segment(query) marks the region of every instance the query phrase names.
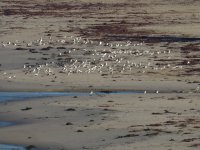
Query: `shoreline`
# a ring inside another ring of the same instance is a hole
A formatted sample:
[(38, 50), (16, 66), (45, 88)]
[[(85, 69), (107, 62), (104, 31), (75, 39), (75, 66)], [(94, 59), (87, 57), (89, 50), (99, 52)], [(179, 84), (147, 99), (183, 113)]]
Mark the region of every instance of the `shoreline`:
[[(48, 149), (52, 150), (73, 149), (79, 149), (88, 148), (101, 150), (103, 149), (110, 150), (114, 148), (117, 149), (133, 147), (137, 150), (141, 149), (141, 145), (143, 142), (144, 149), (153, 144), (156, 140), (158, 144), (154, 145), (151, 149), (156, 149), (165, 148), (165, 144), (169, 148), (181, 149), (184, 147), (194, 146), (198, 140), (196, 140), (189, 142), (184, 142), (184, 140), (194, 138), (198, 139), (198, 135), (197, 132), (200, 119), (197, 112), (199, 111), (199, 99), (198, 101), (199, 93), (170, 93), (148, 94), (134, 94), (130, 95), (116, 94), (107, 94), (103, 96), (93, 95), (94, 96), (62, 97), (51, 97), (21, 101), (10, 102), (5, 105), (1, 104), (1, 108), (0, 119), (6, 121), (13, 121), (24, 122), (14, 126), (0, 128), (0, 143), (9, 143), (28, 146), (32, 145), (39, 149), (44, 150)], [(30, 110), (23, 111), (21, 110), (29, 106)], [(190, 132), (190, 135), (181, 135), (185, 132)], [(79, 144), (73, 142), (76, 139), (80, 140)], [(181, 130), (183, 131), (177, 134), (177, 130)], [(199, 148), (198, 146), (192, 148), (195, 150)], [(180, 128), (184, 123), (186, 127)], [(169, 141), (172, 137), (175, 141)]]
[[(34, 0), (30, 1), (24, 0), (1, 0), (0, 6), (0, 92), (84, 92), (89, 95), (68, 96), (35, 98), (9, 102), (0, 102), (0, 120), (20, 123), (13, 126), (0, 128), (0, 143), (22, 145), (30, 149), (34, 147), (44, 150), (134, 150), (183, 150), (187, 149), (200, 150), (200, 137), (199, 133), (200, 125), (200, 42), (200, 32), (199, 28), (200, 20), (200, 1), (194, 0), (178, 0), (167, 2), (163, 0), (139, 0), (135, 1), (125, 0), (80, 0), (79, 2), (72, 0)], [(107, 94), (111, 92), (130, 92), (132, 91), (142, 92), (138, 94)], [(105, 95), (91, 94), (96, 92), (105, 92)]]
[(156, 93), (156, 91), (159, 91), (159, 93), (187, 93), (191, 92), (194, 93), (198, 93), (199, 91), (197, 88), (199, 87), (199, 83), (190, 83), (179, 81), (161, 81), (157, 80), (153, 81), (133, 81), (128, 79), (127, 81), (123, 81), (113, 82), (106, 80), (100, 83), (96, 82), (90, 82), (90, 83), (86, 81), (84, 82), (80, 81), (80, 82), (75, 81), (72, 85), (68, 85), (68, 83), (64, 84), (65, 83), (55, 85), (51, 84), (47, 85), (43, 85), (36, 83), (16, 82), (12, 82), (4, 81), (0, 80), (1, 85), (5, 85), (2, 88), (0, 85), (0, 91), (3, 92), (8, 92), (6, 91), (13, 92), (92, 92), (90, 91), (97, 92), (102, 92), (100, 91), (109, 92), (115, 92), (119, 91), (130, 92), (128, 91), (142, 92), (146, 91), (148, 93)]

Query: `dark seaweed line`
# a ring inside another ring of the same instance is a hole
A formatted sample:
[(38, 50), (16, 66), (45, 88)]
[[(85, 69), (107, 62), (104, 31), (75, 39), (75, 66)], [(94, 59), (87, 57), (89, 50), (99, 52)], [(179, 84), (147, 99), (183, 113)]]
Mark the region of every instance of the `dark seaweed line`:
[(127, 40), (139, 40), (147, 42), (152, 42), (156, 41), (161, 42), (195, 42), (200, 41), (200, 38), (196, 38), (184, 37), (166, 36), (108, 36), (108, 38), (114, 39), (122, 41)]

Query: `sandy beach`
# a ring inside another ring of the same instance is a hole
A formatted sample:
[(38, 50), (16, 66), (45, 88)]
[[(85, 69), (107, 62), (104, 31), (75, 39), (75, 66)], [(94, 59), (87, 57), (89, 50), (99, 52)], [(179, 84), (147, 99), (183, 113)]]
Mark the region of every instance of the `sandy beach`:
[[(35, 100), (13, 102), (7, 103), (1, 105), (1, 120), (8, 121), (17, 122), (18, 124), (14, 126), (5, 127), (0, 129), (0, 142), (5, 143), (20, 144), (28, 146), (32, 145), (39, 148), (52, 150), (56, 149), (60, 150), (65, 149), (102, 149), (110, 150), (115, 149), (119, 150), (124, 149), (128, 150), (135, 149), (150, 149), (154, 150), (183, 149), (199, 149), (199, 124), (200, 120), (199, 115), (199, 94), (173, 94), (130, 94), (118, 95), (113, 94), (101, 96), (96, 95), (92, 96), (47, 98)], [(29, 107), (31, 109), (24, 110)]]
[(79, 1), (69, 0), (34, 0), (30, 1), (20, 0), (1, 0), (0, 6), (0, 92), (84, 92), (88, 93), (103, 92), (107, 93), (115, 91), (125, 92), (130, 91), (140, 93), (136, 94), (113, 94), (80, 96), (52, 97), (30, 99), (26, 101), (0, 102), (0, 121), (15, 122), (14, 126), (0, 127), (0, 144), (13, 144), (25, 146), (29, 149), (37, 148), (41, 150), (76, 150), (83, 149), (116, 150), (143, 150), (147, 149), (158, 150), (178, 150), (199, 149), (200, 143), (199, 125), (200, 121), (199, 113), (200, 79), (200, 33), (198, 29), (200, 21), (199, 9), (200, 2), (195, 0), (170, 1), (158, 0), (140, 0), (136, 1), (120, 0), (83, 0)]

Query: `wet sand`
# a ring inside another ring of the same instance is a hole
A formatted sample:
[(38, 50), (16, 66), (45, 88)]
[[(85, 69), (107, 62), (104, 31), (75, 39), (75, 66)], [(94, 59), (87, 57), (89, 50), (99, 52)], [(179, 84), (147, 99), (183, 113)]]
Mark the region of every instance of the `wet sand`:
[(199, 94), (129, 94), (108, 94), (110, 95), (92, 96), (46, 98), (35, 100), (13, 102), (1, 104), (1, 120), (7, 121), (18, 122), (18, 124), (14, 126), (6, 127), (0, 129), (0, 139), (1, 143), (21, 144), (26, 146), (33, 145), (38, 148), (45, 149), (59, 150), (64, 149), (104, 149), (108, 150), (115, 149), (185, 149), (199, 149), (199, 124), (200, 120), (199, 115)]
[[(199, 23), (200, 19), (199, 10), (200, 2), (193, 0), (174, 1), (166, 2), (162, 0), (143, 0), (139, 1), (115, 0), (102, 1), (90, 0), (81, 0), (80, 2), (64, 0), (54, 1), (34, 0), (30, 1), (18, 0), (9, 1), (1, 0), (0, 6), (0, 91), (74, 91), (81, 92), (102, 91), (106, 92), (113, 91), (139, 91), (148, 94), (124, 95), (116, 95), (77, 97), (49, 98), (36, 100), (5, 103), (1, 103), (0, 116), (0, 121), (20, 122), (15, 126), (0, 128), (0, 143), (5, 143), (29, 146), (33, 145), (40, 148), (49, 149), (113, 149), (199, 149), (199, 136), (198, 132), (199, 126), (199, 104), (198, 99), (200, 88), (200, 40)], [(71, 111), (65, 110), (72, 107)]]

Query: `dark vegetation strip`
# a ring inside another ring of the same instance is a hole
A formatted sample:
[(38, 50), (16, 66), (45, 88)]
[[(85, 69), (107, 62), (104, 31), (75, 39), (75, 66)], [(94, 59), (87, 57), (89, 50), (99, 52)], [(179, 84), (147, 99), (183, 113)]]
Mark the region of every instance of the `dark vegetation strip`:
[(138, 41), (153, 42), (196, 42), (200, 41), (200, 38), (184, 37), (168, 36), (108, 36), (108, 39), (114, 39), (120, 41), (124, 41), (126, 40), (135, 41), (133, 40)]

